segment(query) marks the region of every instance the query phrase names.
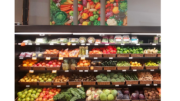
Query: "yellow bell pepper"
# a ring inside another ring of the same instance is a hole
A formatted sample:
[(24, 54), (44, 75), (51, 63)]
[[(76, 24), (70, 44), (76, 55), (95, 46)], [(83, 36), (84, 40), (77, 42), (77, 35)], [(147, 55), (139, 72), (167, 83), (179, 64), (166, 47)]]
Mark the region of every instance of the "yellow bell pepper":
[(82, 19), (87, 19), (89, 17), (87, 13), (83, 13), (82, 15)]
[(84, 25), (88, 25), (88, 23), (89, 22), (85, 21), (81, 24)]
[(113, 1), (115, 0), (110, 0), (111, 3), (115, 2)]

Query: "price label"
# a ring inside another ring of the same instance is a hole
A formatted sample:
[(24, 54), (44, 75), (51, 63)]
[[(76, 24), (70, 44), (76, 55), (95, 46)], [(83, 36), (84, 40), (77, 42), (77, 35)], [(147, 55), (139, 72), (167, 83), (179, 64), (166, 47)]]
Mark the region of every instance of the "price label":
[(79, 72), (83, 72), (83, 70), (79, 70)]
[(98, 59), (98, 57), (94, 57), (94, 59)]
[(18, 43), (18, 45), (21, 45), (21, 43)]
[(46, 57), (46, 60), (50, 60), (52, 58), (50, 57)]
[(81, 85), (77, 85), (78, 88), (82, 86)]
[(83, 70), (86, 72), (88, 72), (88, 70)]
[(98, 70), (94, 70), (94, 72), (98, 72)]
[(20, 56), (19, 59), (23, 59), (25, 57)]
[(108, 45), (110, 44), (106, 44), (104, 45)]
[(154, 42), (152, 45), (156, 45)]
[(126, 86), (133, 86), (130, 84), (128, 85)]
[(61, 85), (57, 85), (57, 87), (61, 87)]
[(113, 57), (109, 57), (109, 59), (113, 59)]
[(76, 44), (77, 43), (72, 43), (72, 46), (75, 46)]
[(135, 45), (139, 45), (141, 44), (137, 44)]
[(119, 87), (119, 85), (115, 85), (115, 87)]
[(137, 71), (135, 68), (133, 71)]
[(40, 45), (40, 43), (36, 43), (36, 45)]
[(86, 44), (82, 44), (80, 45), (84, 45)]
[(37, 57), (32, 57), (32, 60), (37, 60)]
[(30, 87), (30, 85), (26, 85), (26, 87)]
[(41, 36), (45, 36), (45, 34), (38, 34)]
[(122, 44), (120, 45), (124, 45), (126, 44)]
[(97, 46), (99, 44), (95, 43), (97, 44), (93, 44)]
[(111, 70), (107, 70), (107, 72), (111, 72)]
[(86, 45), (90, 45), (88, 42)]
[(122, 70), (122, 72), (126, 72), (126, 70)]
[(129, 57), (129, 59), (133, 59), (133, 57)]
[(157, 84), (154, 84), (154, 86), (157, 86)]
[(154, 71), (154, 69), (149, 70), (152, 71)]
[(69, 70), (65, 70), (65, 72), (69, 72)]
[(28, 43), (28, 45), (32, 45), (32, 43)]
[(54, 43), (50, 43), (49, 45), (54, 45)]
[(61, 43), (61, 45), (65, 45), (65, 43)]
[(146, 84), (146, 86), (150, 86), (150, 84)]
[(57, 73), (57, 70), (52, 70), (52, 73)]
[(29, 73), (34, 73), (34, 70), (29, 70)]
[(81, 60), (85, 60), (85, 57), (81, 57)]
[(59, 60), (63, 60), (63, 57), (59, 57)]

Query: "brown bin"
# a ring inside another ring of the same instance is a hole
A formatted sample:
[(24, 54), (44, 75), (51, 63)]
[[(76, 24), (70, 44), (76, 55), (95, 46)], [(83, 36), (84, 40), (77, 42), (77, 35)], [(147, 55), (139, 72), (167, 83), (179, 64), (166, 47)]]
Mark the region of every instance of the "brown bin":
[(116, 54), (103, 54), (103, 57), (116, 57)]
[(117, 57), (130, 57), (130, 54), (117, 54)]
[(96, 85), (96, 81), (83, 81), (83, 83), (82, 81), (83, 85)]
[(140, 84), (152, 84), (152, 81), (150, 81), (140, 80)]
[(76, 67), (76, 70), (89, 70), (89, 67)]
[(103, 70), (103, 67), (101, 66), (93, 66), (94, 69), (92, 70)]
[(102, 57), (102, 54), (89, 54), (89, 57)]
[(60, 70), (60, 67), (46, 67), (47, 70)]
[(33, 70), (45, 70), (46, 67), (32, 67)]
[(143, 54), (131, 54), (131, 57), (143, 57)]
[(31, 70), (31, 67), (24, 67), (21, 65), (18, 66), (20, 70)]
[(81, 81), (69, 81), (68, 84), (71, 85), (81, 85)]
[(67, 82), (54, 82), (53, 80), (52, 84), (55, 85), (67, 85)]
[(161, 84), (161, 81), (159, 80), (153, 80), (153, 84)]
[(145, 66), (145, 67), (147, 70), (154, 69), (159, 69), (159, 66)]
[(112, 82), (112, 85), (124, 85), (126, 83), (124, 82)]
[(131, 70), (143, 70), (144, 68), (144, 66), (131, 66)]
[(116, 66), (103, 66), (104, 70), (116, 70)]
[(129, 85), (139, 84), (139, 80), (126, 80), (126, 84)]
[(117, 70), (129, 70), (130, 68), (130, 66), (117, 66)]
[(107, 81), (103, 82), (97, 82), (98, 85), (110, 85), (110, 82), (109, 81), (105, 82)]
[(39, 82), (37, 83), (41, 86), (48, 86), (52, 85), (52, 82)]
[(145, 57), (156, 57), (158, 55), (156, 54), (144, 54)]

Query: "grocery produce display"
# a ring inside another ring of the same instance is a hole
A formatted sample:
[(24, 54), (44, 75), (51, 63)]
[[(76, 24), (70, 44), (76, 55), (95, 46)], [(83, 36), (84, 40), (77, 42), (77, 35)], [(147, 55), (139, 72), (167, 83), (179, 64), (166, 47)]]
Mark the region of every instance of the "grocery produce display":
[(96, 76), (95, 78), (94, 74), (71, 74), (73, 75), (69, 78), (70, 80), (71, 81), (96, 81)]
[(102, 82), (107, 81), (111, 82), (109, 81), (114, 82), (125, 82), (125, 79), (122, 73), (116, 73), (118, 74), (114, 73), (108, 73), (107, 75), (105, 74), (101, 74), (103, 73), (100, 74), (96, 76), (97, 82)]
[(132, 92), (131, 97), (132, 100), (136, 100), (140, 99), (141, 100), (145, 100), (145, 98), (143, 90), (136, 90)]
[(144, 92), (146, 99), (155, 100), (156, 99), (160, 99), (160, 95), (157, 89), (153, 88), (146, 88), (145, 87)]

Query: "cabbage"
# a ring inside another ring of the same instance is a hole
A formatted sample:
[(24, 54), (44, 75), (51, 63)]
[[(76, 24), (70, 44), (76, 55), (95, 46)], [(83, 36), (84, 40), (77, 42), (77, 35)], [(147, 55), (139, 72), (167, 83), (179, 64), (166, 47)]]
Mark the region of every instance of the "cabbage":
[(107, 97), (105, 93), (101, 93), (100, 96), (100, 100), (107, 100)]
[(117, 90), (113, 90), (112, 89), (111, 94), (113, 94), (114, 98), (117, 94)]
[(104, 92), (106, 95), (110, 94), (110, 90), (106, 89), (105, 88)]
[(66, 13), (62, 11), (58, 11), (53, 17), (53, 21), (55, 21), (55, 25), (64, 25), (65, 23), (68, 19), (67, 18), (67, 14)]
[(90, 96), (91, 94), (91, 90), (87, 90), (86, 92), (86, 96)]
[(114, 100), (115, 96), (114, 98), (113, 94), (109, 94), (107, 99), (110, 100)]

